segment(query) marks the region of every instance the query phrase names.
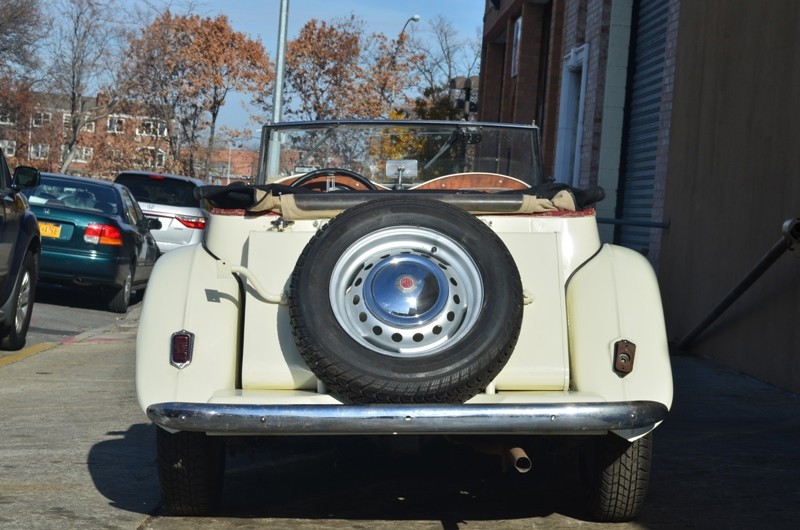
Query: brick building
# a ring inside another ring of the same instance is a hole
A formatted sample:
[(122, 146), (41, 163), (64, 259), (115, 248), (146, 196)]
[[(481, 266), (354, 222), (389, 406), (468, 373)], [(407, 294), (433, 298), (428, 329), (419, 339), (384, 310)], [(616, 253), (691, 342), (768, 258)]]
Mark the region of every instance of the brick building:
[[(169, 155), (166, 124), (161, 121), (135, 109), (121, 109), (109, 114), (103, 110), (103, 94), (96, 97), (82, 99), (81, 106), (86, 117), (85, 123), (78, 132), (78, 142), (71, 159), (68, 173), (110, 178), (119, 170), (127, 168), (165, 170)], [(44, 171), (58, 172), (67, 156), (65, 145), (73, 119), (67, 97), (50, 94), (38, 93), (32, 95), (32, 101), (22, 109), (0, 112), (0, 147), (13, 165), (24, 164), (32, 165)]]
[(229, 148), (222, 148), (214, 150), (212, 154), (212, 165), (209, 172), (209, 181), (214, 184), (227, 185), (234, 181), (245, 182), (251, 182), (257, 173), (258, 157), (258, 151), (252, 149), (236, 148), (230, 145)]
[[(120, 171), (128, 169), (150, 170), (160, 172), (176, 172), (172, 164), (167, 127), (165, 123), (132, 106), (117, 109), (109, 114), (105, 109), (104, 95), (100, 94), (95, 97), (83, 99), (81, 105), (87, 121), (78, 134), (78, 144), (69, 165), (68, 173), (111, 179)], [(12, 166), (22, 164), (31, 165), (47, 172), (59, 172), (66, 155), (65, 144), (72, 121), (69, 101), (66, 97), (49, 94), (32, 94), (33, 100), (22, 110), (0, 112), (0, 147)], [(256, 173), (257, 151), (220, 143), (212, 152), (210, 168), (204, 165), (206, 149), (202, 147), (195, 151), (196, 169), (199, 175), (211, 182), (228, 182), (232, 180), (245, 180)]]

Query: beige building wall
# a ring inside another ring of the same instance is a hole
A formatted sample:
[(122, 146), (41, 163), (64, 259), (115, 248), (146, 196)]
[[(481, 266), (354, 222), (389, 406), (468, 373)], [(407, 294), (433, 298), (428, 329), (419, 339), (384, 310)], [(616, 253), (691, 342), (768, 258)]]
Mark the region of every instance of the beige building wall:
[[(659, 272), (669, 333), (677, 340), (691, 331), (744, 277), (781, 236), (781, 226), (785, 219), (800, 217), (800, 2), (793, 0), (749, 1), (745, 0), (681, 1), (664, 217), (670, 221), (670, 229), (663, 234)], [(800, 393), (800, 248), (781, 257), (727, 312), (688, 348), (693, 353), (709, 356), (757, 378)]]

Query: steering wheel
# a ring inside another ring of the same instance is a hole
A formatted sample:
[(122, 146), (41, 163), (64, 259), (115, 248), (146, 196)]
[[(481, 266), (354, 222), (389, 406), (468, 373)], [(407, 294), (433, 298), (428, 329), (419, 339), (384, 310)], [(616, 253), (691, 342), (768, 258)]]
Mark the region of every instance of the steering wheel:
[[(307, 173), (302, 176), (293, 182), (289, 187), (301, 187), (306, 183), (318, 177), (324, 176), (328, 177), (329, 176), (334, 178), (334, 183), (337, 176), (345, 176), (351, 178), (364, 185), (368, 190), (377, 191), (378, 189), (374, 183), (364, 176), (349, 170), (341, 168), (322, 168)], [(345, 188), (350, 189), (349, 187), (343, 186)]]

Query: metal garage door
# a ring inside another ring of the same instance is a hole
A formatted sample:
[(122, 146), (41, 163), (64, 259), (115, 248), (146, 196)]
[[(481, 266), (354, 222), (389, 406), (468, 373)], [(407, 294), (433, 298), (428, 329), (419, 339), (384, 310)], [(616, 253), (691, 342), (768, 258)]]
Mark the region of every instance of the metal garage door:
[(665, 0), (637, 0), (635, 4), (632, 42), (631, 67), (625, 124), (626, 135), (623, 139), (623, 153), (617, 216), (619, 220), (615, 233), (615, 242), (641, 252), (646, 255), (649, 251), (652, 213), (661, 94), (663, 76), (669, 3)]

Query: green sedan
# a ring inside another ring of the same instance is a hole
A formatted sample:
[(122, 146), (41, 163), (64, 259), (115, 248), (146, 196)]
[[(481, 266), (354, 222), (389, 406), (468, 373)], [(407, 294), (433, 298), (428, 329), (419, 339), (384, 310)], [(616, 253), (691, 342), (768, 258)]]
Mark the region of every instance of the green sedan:
[(101, 180), (42, 172), (39, 187), (23, 190), (38, 221), (42, 249), (39, 278), (41, 282), (92, 289), (103, 296), (109, 310), (125, 314), (130, 302), (132, 292), (145, 287), (159, 252), (157, 245), (149, 230), (160, 228), (160, 221), (145, 217), (131, 193), (125, 186)]

